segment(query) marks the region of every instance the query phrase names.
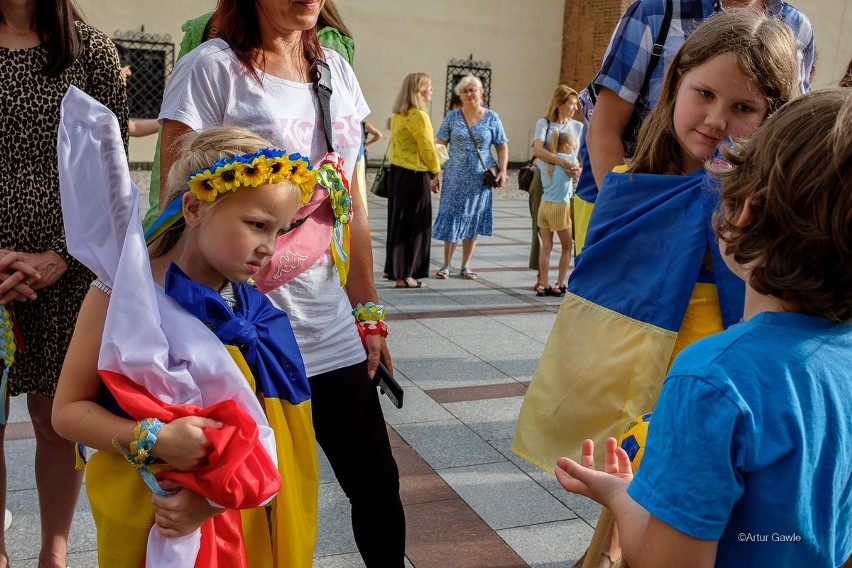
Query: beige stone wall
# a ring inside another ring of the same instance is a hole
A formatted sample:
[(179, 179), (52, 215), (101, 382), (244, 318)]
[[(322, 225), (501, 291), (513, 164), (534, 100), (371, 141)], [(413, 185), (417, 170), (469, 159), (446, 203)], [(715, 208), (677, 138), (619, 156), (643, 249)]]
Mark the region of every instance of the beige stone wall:
[(852, 0), (791, 0), (791, 3), (806, 14), (814, 26), (817, 51), (817, 68), (813, 83), (814, 88), (829, 86), (835, 86), (843, 75), (852, 56)]
[[(447, 69), (450, 59), (473, 56), (474, 60), (490, 62), (492, 71), (492, 107), (500, 116), (509, 137), (510, 161), (528, 160), (535, 121), (543, 115), (559, 77), (564, 0), (531, 0), (522, 2), (504, 0), (337, 0), (338, 5), (355, 38), (356, 48), (355, 70), (372, 112), (368, 120), (387, 134), (392, 104), (406, 74), (417, 71), (428, 73), (433, 80), (434, 92), (430, 113), (436, 131), (443, 119)], [(385, 149), (385, 140), (370, 147), (371, 160), (380, 158)]]
[[(215, 8), (216, 0), (147, 0), (141, 1), (119, 0), (75, 0), (88, 22), (111, 37), (117, 32), (142, 31), (152, 34), (171, 36), (175, 44), (175, 56), (177, 56), (178, 47), (183, 34), (179, 28), (185, 21)], [(157, 135), (142, 138), (130, 138), (130, 162), (152, 162)]]
[[(355, 70), (372, 111), (368, 120), (387, 134), (391, 106), (405, 74), (417, 70), (432, 76), (435, 92), (430, 112), (436, 130), (443, 117), (447, 67), (450, 60), (469, 58), (492, 63), (492, 107), (500, 115), (508, 134), (511, 161), (524, 161), (530, 154), (529, 146), (535, 121), (545, 112), (549, 97), (561, 77), (575, 88), (587, 83), (597, 65), (617, 17), (630, 0), (530, 0), (523, 2), (504, 0), (336, 0), (356, 40)], [(181, 23), (215, 7), (215, 0), (147, 0), (139, 3), (126, 0), (76, 0), (90, 23), (112, 36), (117, 30), (169, 34), (177, 46), (182, 36)], [(793, 0), (794, 4), (808, 15), (815, 27), (819, 56), (814, 86), (836, 85), (852, 55), (852, 0)], [(131, 161), (151, 161), (155, 137), (131, 140)], [(383, 141), (371, 147), (371, 158), (380, 158), (387, 144)]]

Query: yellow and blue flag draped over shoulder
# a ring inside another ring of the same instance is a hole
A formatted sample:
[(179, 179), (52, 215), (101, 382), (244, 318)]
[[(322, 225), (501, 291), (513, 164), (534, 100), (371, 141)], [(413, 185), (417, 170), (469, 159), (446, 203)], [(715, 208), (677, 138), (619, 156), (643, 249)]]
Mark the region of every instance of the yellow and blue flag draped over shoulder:
[(723, 263), (710, 222), (718, 203), (718, 194), (703, 172), (682, 176), (609, 172), (594, 206), (585, 248), (579, 257), (540, 361), (522, 405), (511, 451), (547, 471), (552, 471), (558, 457), (567, 456), (579, 461), (582, 442), (588, 437), (596, 442), (596, 456), (601, 464), (605, 438), (617, 435), (632, 418), (652, 410), (666, 373), (678, 333), (696, 283), (703, 279), (702, 263), (709, 249), (725, 328), (741, 319), (744, 299), (744, 285)]
[[(240, 349), (226, 346), (205, 324), (154, 283), (138, 213), (139, 193), (131, 181), (116, 118), (104, 107), (72, 86), (63, 100), (58, 142), (60, 188), (68, 249), (112, 289), (98, 364), (99, 373), (120, 407), (138, 419), (132, 410), (145, 406), (170, 413), (229, 405), (228, 416), (218, 417), (229, 429), (231, 414), (257, 430), (243, 442), (228, 444), (220, 449), (235, 461), (220, 464), (241, 475), (222, 476), (220, 501), (229, 510), (215, 518), (226, 522), (180, 539), (165, 539), (154, 529), (150, 490), (122, 455), (97, 451), (87, 466), (87, 489), (98, 531), (99, 564), (105, 566), (212, 567), (311, 566), (316, 522), (317, 467), (309, 401), (302, 394), (294, 398), (295, 404), (276, 398), (284, 391), (270, 391), (273, 397), (259, 401), (254, 388), (270, 381), (256, 379)], [(279, 360), (299, 382), (305, 379), (298, 351)], [(276, 492), (291, 468), (302, 468), (284, 483), (305, 492), (296, 502)], [(274, 556), (283, 545), (286, 531), (286, 548), (281, 557), (298, 556), (298, 561), (280, 561)], [(228, 485), (230, 479), (243, 480), (238, 486)], [(199, 470), (193, 475), (212, 481)], [(254, 464), (260, 468), (251, 482)], [(277, 401), (292, 408), (275, 408)], [(287, 463), (279, 464), (279, 456), (286, 456)], [(297, 515), (282, 519), (298, 508)], [(163, 476), (181, 474), (167, 471)]]

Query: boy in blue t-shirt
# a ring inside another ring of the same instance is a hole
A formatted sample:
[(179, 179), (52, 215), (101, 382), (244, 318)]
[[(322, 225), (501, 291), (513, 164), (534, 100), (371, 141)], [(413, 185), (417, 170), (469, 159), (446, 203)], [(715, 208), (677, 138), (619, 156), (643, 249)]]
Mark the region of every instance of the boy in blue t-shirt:
[[(563, 296), (567, 289), (565, 282), (572, 252), (572, 226), (570, 202), (574, 192), (575, 180), (568, 175), (565, 169), (537, 158), (536, 163), (541, 173), (543, 192), (537, 218), (540, 239), (539, 262), (539, 281), (544, 288), (537, 290), (537, 296)], [(577, 139), (569, 133), (555, 133), (549, 145), (549, 151), (568, 161), (576, 162)], [(558, 268), (556, 284), (551, 287), (549, 279), (549, 265), (555, 232), (561, 242), (561, 253)]]
[(715, 222), (725, 263), (747, 282), (743, 322), (689, 346), (678, 356), (667, 376), (653, 414), (640, 469), (633, 479), (627, 453), (608, 438), (604, 472), (595, 471), (592, 441), (584, 442), (582, 464), (560, 457), (555, 474), (565, 489), (594, 498), (613, 512), (625, 559), (632, 568), (682, 566), (771, 567), (837, 567), (852, 555), (852, 241), (852, 89), (823, 89), (787, 103), (759, 129), (752, 139), (725, 153), (732, 167), (714, 172), (721, 178), (721, 208)]

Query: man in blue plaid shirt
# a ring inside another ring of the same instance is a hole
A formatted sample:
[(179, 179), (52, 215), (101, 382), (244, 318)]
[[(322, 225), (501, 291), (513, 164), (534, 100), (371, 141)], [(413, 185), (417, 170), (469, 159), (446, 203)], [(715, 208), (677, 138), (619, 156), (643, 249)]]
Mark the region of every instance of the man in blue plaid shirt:
[[(801, 11), (781, 0), (680, 0), (674, 0), (671, 21), (661, 57), (652, 74), (645, 102), (639, 100), (641, 88), (645, 80), (652, 49), (663, 23), (666, 0), (635, 0), (624, 12), (613, 34), (601, 67), (593, 82), (597, 95), (597, 102), (593, 104), (586, 89), (580, 95), (586, 125), (580, 147), (583, 170), (577, 185), (575, 198), (590, 204), (595, 201), (599, 185), (608, 171), (625, 162), (625, 129), (637, 104), (644, 104), (646, 112), (656, 104), (666, 66), (690, 33), (703, 21), (717, 12), (727, 9), (745, 7), (765, 10), (769, 16), (779, 18), (788, 24), (796, 37), (799, 55), (801, 91), (810, 91), (810, 73), (814, 57), (814, 38), (811, 23)], [(576, 228), (585, 234), (585, 226)]]

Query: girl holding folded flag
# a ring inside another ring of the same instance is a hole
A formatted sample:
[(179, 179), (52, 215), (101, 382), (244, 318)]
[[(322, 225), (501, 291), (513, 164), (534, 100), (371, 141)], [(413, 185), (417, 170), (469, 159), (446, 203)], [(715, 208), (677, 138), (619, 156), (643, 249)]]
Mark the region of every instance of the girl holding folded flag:
[(284, 566), (277, 558), (285, 534), (288, 548), (313, 554), (318, 474), (307, 377), (287, 315), (275, 307), (247, 281), (272, 256), (277, 238), (286, 231), (298, 207), (307, 200), (318, 179), (324, 183), (338, 175), (331, 164), (314, 169), (302, 156), (271, 148), (269, 142), (241, 128), (219, 127), (183, 137), (181, 153), (169, 177), (169, 205), (147, 235), (153, 242), (147, 251), (138, 216), (138, 195), (127, 180), (126, 163), (109, 150), (115, 138), (101, 129), (106, 110), (73, 89), (66, 97), (59, 137), (61, 189), (69, 250), (98, 275), (84, 302), (58, 386), (53, 421), (59, 434), (98, 450), (87, 463), (87, 490), (97, 528), (100, 566), (217, 567)]

